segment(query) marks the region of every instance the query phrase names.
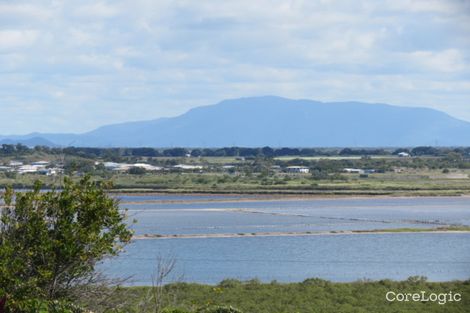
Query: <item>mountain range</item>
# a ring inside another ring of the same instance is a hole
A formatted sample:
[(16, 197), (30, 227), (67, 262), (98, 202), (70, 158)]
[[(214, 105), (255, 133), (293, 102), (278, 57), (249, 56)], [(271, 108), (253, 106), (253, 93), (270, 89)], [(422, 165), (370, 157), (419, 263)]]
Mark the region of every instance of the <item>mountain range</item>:
[(323, 102), (308, 100), (294, 100), (272, 96), (263, 96), (226, 100), (214, 105), (198, 107), (176, 117), (107, 125), (82, 134), (66, 134), (37, 133), (15, 136), (0, 136), (0, 143), (22, 143), (27, 145), (109, 147), (207, 147), (240, 146), (251, 147), (266, 146), (279, 147), (284, 146), (297, 147), (389, 147), (430, 145), (449, 146), (470, 146), (470, 123), (450, 116), (443, 112), (432, 109), (395, 106), (385, 104), (353, 102)]

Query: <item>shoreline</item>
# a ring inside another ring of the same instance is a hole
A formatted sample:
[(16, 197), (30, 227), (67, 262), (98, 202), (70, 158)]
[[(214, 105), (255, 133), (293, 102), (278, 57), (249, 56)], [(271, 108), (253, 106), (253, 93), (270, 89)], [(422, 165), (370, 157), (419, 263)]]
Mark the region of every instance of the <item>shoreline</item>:
[[(380, 192), (384, 190), (379, 190), (376, 192), (369, 190), (333, 190), (330, 192), (309, 192), (295, 191), (279, 192), (275, 191), (271, 192), (257, 191), (246, 191), (240, 190), (239, 192), (231, 191), (226, 192), (216, 191), (206, 191), (198, 190), (193, 192), (186, 190), (176, 191), (148, 190), (137, 189), (133, 190), (125, 189), (121, 190), (117, 189), (109, 190), (109, 194), (114, 195), (142, 196), (163, 195), (176, 195), (199, 196), (214, 196), (239, 197), (244, 196), (263, 197), (323, 197), (327, 198), (336, 197), (389, 197), (394, 198), (401, 197), (405, 198), (410, 197), (470, 197), (470, 193), (449, 194), (443, 193), (438, 193), (434, 195), (431, 195), (426, 192), (447, 191), (454, 191), (452, 190), (433, 190), (433, 189), (417, 191), (418, 190), (387, 190), (387, 192)], [(342, 191), (351, 191), (349, 192), (340, 192)]]
[[(339, 199), (344, 200), (393, 199), (413, 199), (438, 198), (443, 199), (447, 198), (451, 199), (462, 198), (466, 198), (470, 199), (470, 194), (460, 195), (376, 195), (343, 195), (321, 194), (274, 194), (270, 195), (266, 194), (246, 194), (242, 193), (238, 194), (208, 193), (162, 193), (158, 192), (150, 193), (113, 193), (110, 195), (117, 196), (166, 196), (170, 195), (181, 196), (207, 196), (222, 197), (219, 199), (201, 199), (155, 200), (129, 201), (121, 201), (120, 204), (131, 204), (174, 203), (197, 203), (216, 202), (221, 203), (234, 202), (279, 201), (320, 200), (334, 200)], [(225, 198), (232, 196), (235, 198)]]
[(432, 233), (435, 234), (470, 234), (470, 229), (466, 230), (443, 230), (439, 229), (433, 230), (432, 229), (414, 230), (386, 229), (382, 230), (367, 230), (345, 231), (329, 231), (307, 232), (269, 232), (247, 233), (225, 233), (203, 234), (152, 234), (136, 235), (132, 237), (132, 240), (166, 239), (197, 239), (220, 238), (232, 238), (265, 237), (291, 237), (314, 236), (362, 235), (366, 235), (377, 234), (381, 235), (386, 234), (415, 234), (419, 233), (428, 234)]
[[(230, 203), (234, 202), (238, 203), (249, 202), (264, 202), (287, 201), (317, 200), (321, 201), (332, 200), (352, 200), (391, 199), (447, 199), (456, 199), (461, 198), (470, 200), (470, 194), (454, 195), (417, 195), (413, 194), (407, 195), (367, 195), (353, 194), (349, 195), (343, 194), (265, 194), (261, 193), (257, 194), (249, 193), (193, 193), (182, 192), (180, 193), (156, 192), (118, 192), (112, 191), (108, 193), (113, 197), (126, 196), (166, 196), (170, 195), (179, 196), (207, 196), (222, 197), (219, 199), (189, 199), (167, 200), (163, 199), (159, 200), (123, 201), (118, 201), (122, 205), (134, 205), (157, 204), (178, 204), (201, 203)], [(0, 204), (0, 208), (6, 207)], [(2, 192), (0, 193), (1, 198)], [(233, 198), (228, 197), (233, 196)]]
[[(198, 190), (193, 191), (189, 190), (170, 190), (144, 189), (135, 188), (137, 189), (114, 189), (108, 190), (108, 194), (112, 196), (189, 196), (199, 197), (202, 196), (224, 197), (224, 199), (160, 200), (149, 200), (137, 201), (140, 203), (148, 203), (166, 201), (170, 202), (177, 201), (189, 201), (193, 202), (198, 201), (208, 202), (213, 201), (252, 201), (263, 200), (265, 201), (315, 199), (321, 200), (336, 199), (384, 199), (417, 198), (470, 198), (470, 193), (466, 190), (460, 190), (454, 193), (449, 189), (439, 190), (432, 189), (426, 190), (375, 190), (343, 190), (337, 190), (314, 192), (302, 190), (297, 191), (293, 190), (279, 191), (249, 191), (239, 190), (241, 191), (230, 190), (226, 192), (222, 191)], [(29, 191), (30, 188), (19, 188), (14, 191), (19, 192)], [(5, 191), (0, 187), (0, 198)], [(134, 201), (128, 203), (133, 205)]]

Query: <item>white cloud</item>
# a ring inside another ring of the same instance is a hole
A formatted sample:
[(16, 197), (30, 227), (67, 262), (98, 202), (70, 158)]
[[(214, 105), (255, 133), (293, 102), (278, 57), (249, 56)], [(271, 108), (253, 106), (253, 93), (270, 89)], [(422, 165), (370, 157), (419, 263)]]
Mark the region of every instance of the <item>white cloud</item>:
[(0, 17), (3, 19), (7, 19), (12, 17), (16, 18), (20, 18), (24, 20), (46, 20), (52, 18), (53, 16), (52, 12), (49, 10), (39, 6), (31, 4), (24, 4), (12, 2), (13, 3), (0, 3)]
[(420, 65), (425, 69), (433, 71), (448, 73), (457, 72), (461, 72), (469, 68), (467, 63), (466, 65), (463, 55), (459, 50), (453, 49), (447, 49), (447, 50), (435, 52), (431, 51), (417, 51), (410, 53), (411, 60), (415, 63)]
[(110, 18), (115, 16), (119, 13), (119, 9), (115, 6), (110, 3), (108, 4), (104, 2), (94, 2), (78, 7), (78, 9), (74, 11), (74, 15), (81, 17), (88, 18)]
[(39, 35), (38, 31), (32, 30), (0, 30), (0, 51), (9, 50), (19, 48), (26, 48), (33, 45), (37, 40)]

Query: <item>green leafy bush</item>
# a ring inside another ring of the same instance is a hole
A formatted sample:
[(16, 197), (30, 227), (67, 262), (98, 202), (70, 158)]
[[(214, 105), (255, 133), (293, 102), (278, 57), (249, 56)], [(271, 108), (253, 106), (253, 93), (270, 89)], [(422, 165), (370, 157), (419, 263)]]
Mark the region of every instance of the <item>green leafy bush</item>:
[[(89, 284), (91, 279), (95, 277), (95, 265), (105, 257), (116, 255), (131, 238), (132, 233), (128, 229), (124, 221), (125, 217), (119, 210), (117, 201), (106, 194), (106, 186), (94, 182), (87, 176), (76, 183), (69, 179), (65, 179), (64, 189), (41, 192), (41, 183), (36, 183), (32, 191), (15, 193), (8, 187), (3, 197), (5, 204), (0, 213), (0, 285), (4, 294), (8, 295), (7, 309), (13, 307), (20, 308), (18, 312), (26, 312), (31, 307), (32, 312), (45, 312), (47, 306), (53, 312), (60, 312), (61, 307), (55, 308), (55, 303), (48, 300), (68, 299), (84, 285)], [(20, 304), (25, 306), (22, 310)]]
[(243, 313), (240, 311), (230, 306), (210, 306), (206, 307), (202, 307), (195, 312), (200, 313)]
[(191, 313), (188, 311), (183, 309), (177, 308), (166, 308), (164, 309), (163, 309), (162, 313)]
[(13, 300), (8, 302), (7, 312), (16, 313), (88, 313), (91, 312), (80, 307), (66, 301), (62, 301), (54, 300), (48, 301), (36, 299), (27, 299), (29, 300), (17, 301)]

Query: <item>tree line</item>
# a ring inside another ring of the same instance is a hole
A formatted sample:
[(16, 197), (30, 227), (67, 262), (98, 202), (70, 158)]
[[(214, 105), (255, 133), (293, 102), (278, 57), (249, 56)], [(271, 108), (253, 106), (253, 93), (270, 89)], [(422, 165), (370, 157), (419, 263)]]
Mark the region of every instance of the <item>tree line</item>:
[(406, 152), (413, 156), (444, 156), (452, 152), (457, 153), (465, 157), (470, 157), (470, 147), (459, 147), (455, 148), (423, 146), (411, 148), (303, 148), (297, 148), (287, 147), (275, 148), (267, 146), (265, 147), (234, 147), (212, 148), (186, 148), (182, 147), (168, 148), (152, 148), (148, 147), (130, 148), (110, 148), (88, 147), (54, 147), (42, 146), (30, 147), (20, 144), (2, 144), (0, 147), (0, 156), (22, 156), (32, 154), (37, 152), (55, 155), (70, 155), (88, 158), (99, 158), (110, 159), (124, 157), (230, 157), (272, 157), (295, 156), (305, 157), (328, 156), (347, 156), (396, 155), (401, 152)]

